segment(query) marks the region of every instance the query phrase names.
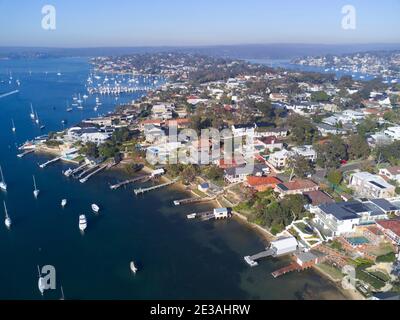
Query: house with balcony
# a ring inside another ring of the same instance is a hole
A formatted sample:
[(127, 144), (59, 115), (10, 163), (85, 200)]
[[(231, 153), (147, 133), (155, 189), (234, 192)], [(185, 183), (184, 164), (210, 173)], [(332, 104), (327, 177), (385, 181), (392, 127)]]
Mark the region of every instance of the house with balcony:
[(349, 187), (355, 191), (357, 195), (361, 197), (365, 197), (369, 199), (380, 198), (391, 198), (395, 196), (395, 187), (387, 182), (381, 176), (372, 174), (367, 172), (360, 172), (353, 174), (350, 178), (350, 182)]
[(384, 168), (379, 170), (379, 174), (382, 176), (386, 177), (387, 179), (395, 181), (400, 183), (400, 166), (391, 166), (393, 167)]

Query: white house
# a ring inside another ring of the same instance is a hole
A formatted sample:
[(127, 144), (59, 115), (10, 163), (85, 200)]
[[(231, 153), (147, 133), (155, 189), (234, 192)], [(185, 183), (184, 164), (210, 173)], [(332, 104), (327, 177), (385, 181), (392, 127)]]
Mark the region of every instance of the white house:
[(349, 202), (323, 204), (318, 207), (313, 207), (310, 211), (316, 215), (314, 219), (317, 225), (318, 225), (328, 232), (333, 236), (339, 236), (344, 234), (353, 232), (356, 227), (360, 225), (373, 223), (376, 221), (387, 219), (387, 216), (385, 208), (387, 204), (392, 205), (384, 199), (375, 200), (366, 202), (353, 201)]
[(352, 189), (360, 196), (368, 198), (390, 198), (395, 196), (395, 186), (392, 185), (386, 182), (381, 176), (372, 174), (367, 172), (361, 172), (351, 175), (349, 187)]
[(106, 133), (98, 132), (86, 132), (88, 133), (84, 133), (80, 136), (80, 140), (85, 143), (88, 142), (90, 142), (95, 143), (99, 145), (104, 143), (110, 138), (110, 134)]
[(289, 158), (291, 153), (287, 150), (283, 149), (285, 150), (278, 151), (270, 155), (268, 161), (273, 167), (277, 169), (281, 169), (285, 167)]
[(317, 159), (317, 153), (314, 149), (312, 145), (303, 145), (305, 146), (296, 147), (292, 148), (292, 152), (296, 155), (301, 156), (310, 161), (315, 162)]
[(394, 167), (383, 168), (385, 169), (380, 169), (379, 174), (386, 177), (391, 180), (395, 181), (400, 182), (400, 166), (392, 166)]
[(384, 131), (385, 135), (389, 137), (394, 140), (400, 140), (400, 126), (396, 126), (398, 127), (390, 127), (386, 130)]

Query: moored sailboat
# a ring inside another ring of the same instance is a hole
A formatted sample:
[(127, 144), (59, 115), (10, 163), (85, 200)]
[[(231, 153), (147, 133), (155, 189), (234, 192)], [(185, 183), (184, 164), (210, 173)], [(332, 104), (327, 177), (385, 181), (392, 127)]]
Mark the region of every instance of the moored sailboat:
[(36, 180), (35, 181), (35, 177), (33, 174), (34, 189), (33, 193), (35, 198), (37, 199), (39, 195), (40, 191), (40, 190), (37, 189)]
[(10, 229), (11, 228), (12, 222), (8, 214), (8, 213), (5, 201), (3, 201), (4, 205), (5, 213), (5, 227), (6, 225), (7, 229)]
[(4, 178), (2, 168), (0, 165), (0, 179), (1, 177), (0, 185), (0, 189), (4, 191), (7, 191), (7, 185)]

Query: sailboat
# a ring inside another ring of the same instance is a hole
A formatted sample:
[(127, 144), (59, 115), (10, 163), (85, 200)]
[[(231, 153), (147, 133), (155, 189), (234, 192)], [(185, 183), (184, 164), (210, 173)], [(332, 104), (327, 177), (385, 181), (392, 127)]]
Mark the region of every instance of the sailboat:
[(38, 198), (40, 192), (41, 191), (37, 189), (36, 180), (35, 181), (35, 177), (33, 174), (34, 189), (33, 194), (36, 199)]
[(67, 101), (67, 106), (66, 110), (67, 112), (71, 112), (73, 110), (69, 105)]
[(64, 208), (67, 204), (67, 199), (62, 199), (61, 204), (62, 208)]
[(15, 124), (13, 119), (11, 120), (12, 124), (12, 131), (15, 132), (16, 132), (16, 129)]
[(38, 270), (38, 277), (39, 275), (38, 284), (38, 288), (42, 296), (44, 295), (44, 292), (46, 287), (45, 282), (45, 280), (42, 276), (41, 278), (41, 274), (39, 266), (37, 266)]
[(3, 201), (4, 205), (5, 213), (5, 222), (4, 220), (5, 225), (9, 230), (11, 227), (12, 222), (8, 214), (8, 213), (5, 201)]
[(0, 184), (0, 189), (4, 191), (7, 191), (7, 185), (4, 179), (3, 172), (1, 166), (0, 167), (0, 175), (1, 179)]
[(138, 269), (135, 264), (134, 261), (131, 261), (130, 264), (130, 268), (133, 274), (136, 274), (138, 270)]
[(40, 122), (37, 112), (35, 112), (35, 120), (36, 124), (39, 124)]
[(31, 109), (30, 116), (33, 121), (35, 119), (35, 115), (32, 104), (31, 102)]

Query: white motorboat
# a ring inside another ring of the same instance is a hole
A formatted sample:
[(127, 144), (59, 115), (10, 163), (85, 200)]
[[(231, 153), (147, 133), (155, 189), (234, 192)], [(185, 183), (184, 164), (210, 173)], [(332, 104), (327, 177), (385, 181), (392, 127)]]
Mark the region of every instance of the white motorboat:
[(67, 204), (67, 199), (62, 199), (61, 204), (62, 207), (64, 208)]
[(9, 229), (11, 228), (12, 222), (8, 214), (8, 213), (5, 201), (3, 201), (4, 205), (5, 213), (5, 226)]
[(64, 170), (63, 173), (66, 177), (70, 177), (72, 175), (73, 171), (73, 170), (69, 168), (69, 170), (68, 168), (65, 172)]
[(16, 129), (15, 124), (13, 119), (11, 120), (12, 124), (12, 131), (15, 132), (16, 132)]
[(138, 270), (138, 269), (135, 264), (134, 261), (131, 261), (130, 264), (130, 268), (132, 273), (136, 274)]
[(1, 177), (0, 185), (0, 189), (4, 191), (7, 191), (7, 185), (4, 178), (1, 166), (0, 167), (0, 179)]
[(33, 193), (35, 198), (37, 199), (40, 193), (40, 190), (37, 189), (36, 180), (35, 181), (35, 176), (33, 176), (34, 188), (34, 189)]
[(92, 204), (91, 207), (93, 211), (93, 212), (98, 213), (100, 210), (99, 206), (96, 204)]
[(80, 215), (79, 220), (79, 230), (80, 228), (81, 232), (84, 232), (86, 230), (87, 226), (87, 220), (85, 215)]

